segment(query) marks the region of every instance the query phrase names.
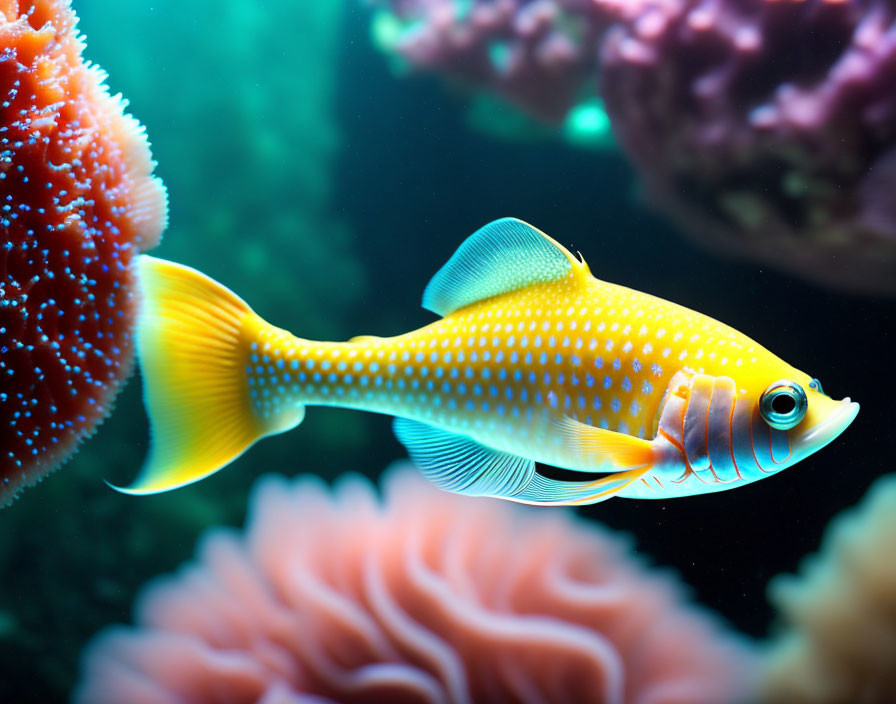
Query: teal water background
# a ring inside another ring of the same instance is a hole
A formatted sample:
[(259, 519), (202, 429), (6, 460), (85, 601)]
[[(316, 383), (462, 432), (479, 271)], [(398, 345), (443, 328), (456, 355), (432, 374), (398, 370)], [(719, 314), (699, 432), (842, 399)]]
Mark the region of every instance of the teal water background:
[[(864, 407), (856, 423), (834, 445), (778, 477), (724, 494), (661, 502), (615, 500), (582, 510), (589, 518), (635, 535), (639, 550), (681, 573), (700, 599), (750, 635), (764, 635), (773, 619), (763, 591), (770, 576), (795, 569), (801, 557), (815, 548), (830, 517), (857, 500), (876, 477), (892, 470), (892, 303), (823, 289), (753, 265), (720, 258), (693, 247), (643, 203), (633, 171), (619, 154), (578, 149), (557, 138), (507, 141), (471, 128), (466, 95), (425, 77), (395, 75), (369, 42), (369, 14), (360, 3), (218, 0), (132, 2), (83, 0), (74, 4), (88, 41), (86, 55), (110, 73), (109, 85), (129, 98), (130, 112), (146, 125), (171, 200), (170, 226), (155, 254), (196, 266), (233, 288), (270, 321), (308, 338), (343, 339), (358, 334), (393, 335), (432, 320), (418, 305), (425, 283), (469, 233), (494, 218), (511, 215), (526, 219), (583, 254), (595, 275), (670, 299), (727, 322), (816, 377), (835, 398), (850, 395)], [(391, 434), (389, 418), (327, 409), (310, 409), (301, 428), (259, 444), (225, 471), (186, 490), (139, 499), (113, 493), (102, 480), (125, 484), (136, 474), (147, 448), (147, 427), (135, 375), (108, 421), (69, 463), (0, 514), (0, 701), (62, 702), (76, 675), (78, 653), (92, 633), (110, 622), (128, 622), (135, 592), (147, 579), (175, 568), (192, 554), (196, 537), (209, 525), (240, 523), (249, 486), (263, 472), (314, 473), (330, 479), (351, 470), (373, 477), (404, 451)]]

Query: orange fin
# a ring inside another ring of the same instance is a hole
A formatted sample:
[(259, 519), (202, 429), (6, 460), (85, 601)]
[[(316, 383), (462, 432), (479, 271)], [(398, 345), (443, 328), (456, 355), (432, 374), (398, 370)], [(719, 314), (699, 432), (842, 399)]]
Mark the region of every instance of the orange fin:
[(577, 448), (584, 456), (601, 456), (616, 468), (627, 469), (649, 468), (655, 463), (654, 447), (652, 442), (629, 435), (599, 428), (582, 423), (566, 416), (557, 421), (561, 431), (573, 447)]

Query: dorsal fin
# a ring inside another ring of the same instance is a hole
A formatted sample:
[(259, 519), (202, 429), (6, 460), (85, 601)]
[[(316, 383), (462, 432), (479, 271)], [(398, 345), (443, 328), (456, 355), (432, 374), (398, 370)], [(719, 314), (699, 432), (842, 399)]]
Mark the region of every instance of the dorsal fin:
[(348, 342), (353, 343), (367, 342), (369, 343), (382, 341), (386, 338), (379, 336), (362, 334), (353, 337), (348, 340)]
[(439, 315), (444, 316), (473, 303), (534, 284), (556, 281), (566, 277), (576, 261), (568, 251), (541, 231), (516, 218), (504, 218), (492, 222), (478, 230), (463, 243), (451, 258), (433, 277), (424, 291), (422, 306)]

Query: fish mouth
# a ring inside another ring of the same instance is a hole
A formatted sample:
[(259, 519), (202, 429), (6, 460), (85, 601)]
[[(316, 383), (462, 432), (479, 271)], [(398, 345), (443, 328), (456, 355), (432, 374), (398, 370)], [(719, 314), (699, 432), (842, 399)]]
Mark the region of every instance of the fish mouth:
[(824, 447), (840, 435), (855, 419), (860, 409), (859, 403), (851, 401), (848, 396), (841, 401), (836, 409), (821, 422), (805, 431), (799, 438), (798, 442), (799, 446), (812, 448), (813, 451)]

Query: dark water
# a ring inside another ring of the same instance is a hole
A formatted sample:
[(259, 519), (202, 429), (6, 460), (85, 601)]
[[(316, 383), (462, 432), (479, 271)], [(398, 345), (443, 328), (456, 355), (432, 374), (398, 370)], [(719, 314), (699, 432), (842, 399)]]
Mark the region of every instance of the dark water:
[[(596, 276), (679, 302), (735, 326), (818, 379), (835, 399), (848, 395), (863, 405), (856, 423), (833, 445), (779, 476), (723, 494), (666, 501), (615, 500), (580, 510), (585, 516), (636, 536), (638, 550), (680, 573), (699, 599), (748, 635), (764, 636), (774, 618), (764, 593), (770, 576), (795, 569), (804, 555), (814, 550), (830, 517), (857, 501), (875, 478), (891, 470), (896, 447), (892, 430), (893, 302), (829, 291), (751, 264), (726, 260), (693, 247), (643, 203), (632, 170), (620, 155), (580, 150), (559, 140), (502, 141), (469, 129), (464, 96), (427, 77), (397, 78), (370, 44), (367, 12), (348, 3), (331, 47), (317, 46), (289, 23), (297, 15), (276, 5), (241, 16), (240, 2), (131, 2), (84, 0), (76, 4), (88, 42), (87, 56), (110, 72), (110, 85), (130, 98), (130, 111), (146, 125), (171, 199), (171, 225), (157, 254), (193, 264), (238, 290), (265, 318), (308, 338), (342, 339), (359, 333), (393, 335), (432, 320), (418, 304), (427, 280), (470, 232), (494, 218), (511, 215), (525, 219), (582, 252)], [(101, 479), (127, 484), (146, 452), (146, 425), (136, 377), (120, 398), (115, 413), (74, 459), (0, 515), (0, 701), (62, 702), (76, 675), (78, 653), (91, 634), (110, 622), (130, 620), (130, 606), (138, 586), (186, 560), (205, 526), (240, 522), (251, 482), (262, 472), (314, 473), (331, 478), (350, 470), (375, 477), (389, 462), (404, 455), (385, 417), (312, 408), (300, 429), (265, 441), (219, 475), (173, 494), (137, 499), (111, 493)], [(283, 22), (264, 17), (283, 11)]]

